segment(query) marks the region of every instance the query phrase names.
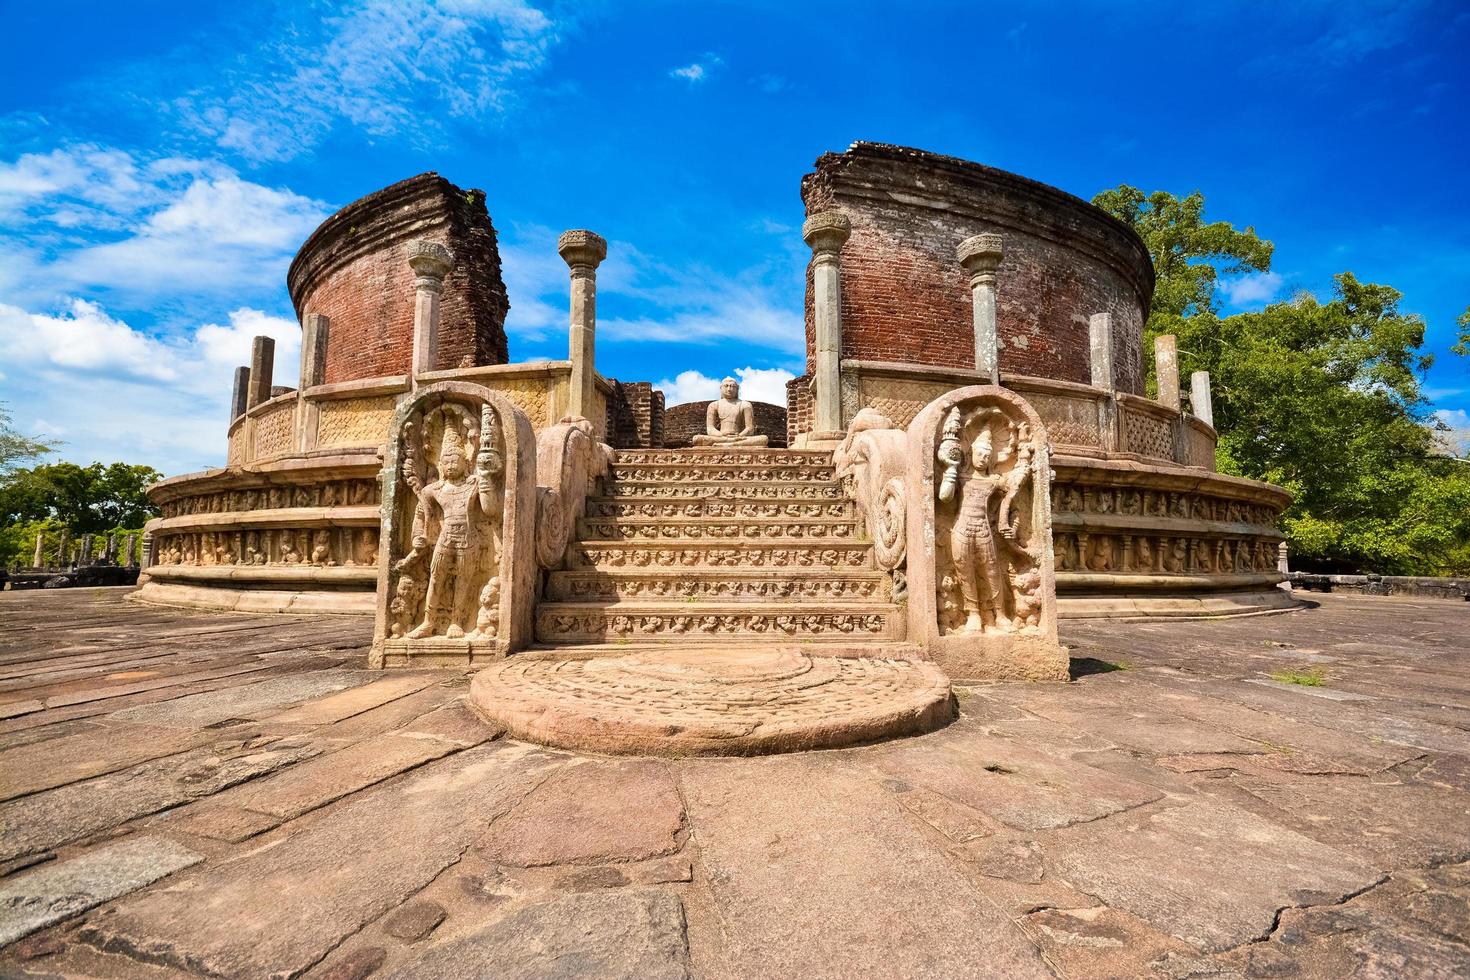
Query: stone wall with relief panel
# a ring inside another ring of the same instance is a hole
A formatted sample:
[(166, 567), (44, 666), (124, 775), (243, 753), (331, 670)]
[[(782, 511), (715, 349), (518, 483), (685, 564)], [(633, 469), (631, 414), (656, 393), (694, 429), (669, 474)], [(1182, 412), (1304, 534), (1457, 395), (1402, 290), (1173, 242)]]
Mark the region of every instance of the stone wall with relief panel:
[(392, 396), (364, 397), (323, 400), (318, 403), (318, 419), (316, 447), (320, 449), (346, 447), (373, 447), (385, 443), (396, 403)]
[(269, 407), (253, 417), (253, 446), (252, 459), (267, 459), (291, 453), (294, 448), (294, 427), (296, 403), (293, 399)]

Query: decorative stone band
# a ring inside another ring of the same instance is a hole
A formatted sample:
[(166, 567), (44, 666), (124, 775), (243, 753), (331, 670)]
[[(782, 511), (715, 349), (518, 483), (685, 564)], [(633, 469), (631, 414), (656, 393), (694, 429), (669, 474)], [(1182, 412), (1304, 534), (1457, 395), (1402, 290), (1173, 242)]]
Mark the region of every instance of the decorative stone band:
[(789, 501), (822, 500), (830, 501), (847, 499), (843, 489), (835, 483), (791, 484), (762, 484), (742, 485), (730, 483), (700, 484), (630, 484), (623, 482), (606, 489), (607, 496), (615, 498), (701, 500), (766, 500)]
[(560, 612), (554, 604), (547, 604), (538, 609), (538, 636), (575, 640), (623, 639), (636, 637), (685, 640), (706, 636), (713, 640), (725, 640), (738, 636), (784, 637), (840, 640), (902, 638), (902, 624), (893, 609), (842, 613), (797, 611), (777, 612), (718, 609), (712, 610), (692, 610), (689, 614), (651, 613), (614, 614), (600, 611), (573, 613)]
[(606, 571), (588, 572), (555, 572), (549, 581), (548, 598), (552, 600), (679, 599), (699, 602), (706, 601), (815, 600), (838, 601), (873, 600), (887, 602), (893, 599), (889, 577), (877, 573), (786, 570), (743, 575), (732, 571), (707, 571), (696, 578), (684, 572), (633, 570), (610, 574)]
[[(679, 450), (679, 458), (684, 461), (715, 465), (750, 466), (775, 466), (779, 467), (821, 465), (828, 461), (829, 454), (825, 451), (762, 450), (758, 452), (709, 449)], [(666, 464), (670, 458), (670, 450), (636, 450), (618, 449), (615, 455), (614, 470), (619, 471), (624, 467), (635, 464)]]
[(853, 521), (770, 521), (759, 519), (738, 523), (715, 523), (654, 519), (646, 522), (583, 520), (581, 537), (585, 540), (628, 541), (679, 539), (694, 540), (703, 538), (757, 540), (825, 539), (852, 539), (856, 537), (856, 527)]
[(649, 464), (628, 464), (617, 462), (614, 469), (620, 483), (626, 486), (637, 486), (644, 484), (719, 482), (750, 483), (823, 483), (833, 481), (835, 474), (831, 467), (799, 466), (751, 466), (704, 464), (692, 466), (680, 466)]
[(869, 545), (864, 543), (834, 544), (799, 547), (740, 541), (722, 545), (715, 545), (698, 542), (669, 542), (670, 547), (648, 547), (624, 548), (614, 543), (582, 542), (574, 544), (570, 551), (573, 568), (614, 569), (627, 567), (702, 568), (817, 568), (848, 569), (869, 568)]
[(649, 519), (742, 518), (746, 519), (805, 518), (852, 519), (854, 506), (847, 501), (822, 502), (779, 502), (704, 500), (685, 502), (659, 502), (603, 499), (588, 501), (586, 513), (590, 518), (644, 518)]

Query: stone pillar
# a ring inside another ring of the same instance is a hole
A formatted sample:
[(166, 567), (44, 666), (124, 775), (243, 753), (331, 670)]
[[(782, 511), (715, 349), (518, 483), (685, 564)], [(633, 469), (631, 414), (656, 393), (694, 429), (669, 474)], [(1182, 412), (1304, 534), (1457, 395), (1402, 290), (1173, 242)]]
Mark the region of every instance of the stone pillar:
[(1161, 335), (1155, 339), (1155, 361), (1158, 401), (1175, 412), (1180, 412), (1181, 406), (1176, 339), (1174, 335)]
[(446, 247), (436, 242), (417, 240), (408, 245), (408, 262), (415, 275), (416, 290), (413, 345), (411, 373), (415, 378), (434, 369), (440, 313), (440, 299), (444, 279), (453, 268), (453, 256)]
[(250, 379), (250, 367), (241, 365), (235, 369), (232, 392), (230, 422), (233, 422), (245, 413), (249, 405)]
[(67, 564), (68, 532), (65, 527), (60, 531), (58, 545), (58, 567), (63, 567)]
[(838, 437), (843, 427), (840, 389), (841, 319), (840, 250), (851, 235), (849, 219), (841, 212), (827, 211), (810, 216), (803, 225), (803, 238), (813, 252), (813, 293), (815, 340), (812, 436), (819, 439)]
[(596, 268), (607, 255), (607, 245), (602, 237), (588, 230), (575, 229), (564, 232), (558, 240), (558, 252), (570, 269), (570, 326), (569, 353), (571, 372), (568, 415), (590, 419), (596, 426), (597, 420), (591, 418), (595, 401), (595, 372)]
[(1111, 315), (1107, 313), (1095, 313), (1089, 317), (1089, 331), (1091, 366), (1091, 383), (1093, 387), (1100, 388), (1111, 393), (1116, 390), (1116, 378), (1113, 362), (1113, 341)]
[(307, 397), (308, 389), (324, 383), (329, 318), (321, 314), (308, 314), (303, 321), (303, 329), (298, 403), (300, 407), (299, 448), (304, 452), (316, 448), (320, 409), (317, 401)]
[(37, 532), (34, 553), (33, 568), (44, 568), (44, 532)]
[(137, 564), (137, 554), (138, 534), (134, 533), (126, 536), (125, 541), (123, 561), (124, 567), (130, 567)]
[(270, 336), (255, 336), (252, 341), (252, 348), (247, 405), (247, 409), (252, 409), (269, 399), (272, 387), (275, 342)]
[(970, 276), (973, 301), (973, 317), (975, 370), (988, 377), (990, 384), (1000, 384), (998, 364), (998, 343), (996, 323), (996, 272), (1003, 256), (1001, 235), (986, 233), (968, 238), (959, 245), (957, 251), (960, 262)]
[(110, 564), (115, 564), (117, 560), (118, 550), (118, 539), (116, 534), (109, 534), (106, 540), (105, 551), (105, 559)]
[(1212, 397), (1209, 372), (1203, 371), (1197, 371), (1191, 373), (1191, 406), (1194, 416), (1209, 425), (1213, 426), (1213, 416)]
[(82, 536), (78, 562), (84, 565), (90, 558), (92, 553), (93, 541), (93, 535), (89, 533)]
[(152, 532), (144, 530), (141, 537), (141, 552), (139, 562), (140, 568), (151, 567), (155, 562), (154, 549), (156, 544), (156, 540)]

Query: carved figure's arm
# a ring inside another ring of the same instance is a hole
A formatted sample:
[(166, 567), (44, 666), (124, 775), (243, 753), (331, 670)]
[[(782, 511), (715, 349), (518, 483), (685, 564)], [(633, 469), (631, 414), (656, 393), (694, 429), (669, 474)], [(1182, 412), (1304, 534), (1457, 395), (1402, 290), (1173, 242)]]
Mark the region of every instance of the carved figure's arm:
[(434, 494), (433, 487), (428, 487), (420, 494), (415, 509), (411, 534), (412, 547), (416, 550), (426, 548), (429, 543), (427, 538), (428, 520), (428, 506), (430, 501), (434, 500)]
[[(1016, 531), (1012, 509), (1014, 500), (1030, 479), (1031, 473), (1029, 465), (1020, 465), (1006, 477), (1006, 491), (998, 510), (997, 523), (1001, 534), (1008, 539), (1014, 539)], [(1023, 456), (1022, 463), (1027, 463)]]
[(747, 401), (740, 402), (740, 410), (741, 436), (750, 436), (755, 434), (755, 426), (753, 409), (753, 405)]
[(721, 435), (719, 421), (718, 410), (719, 400), (710, 401), (706, 414), (706, 435)]
[(476, 458), (476, 488), (482, 512), (494, 519), (500, 516), (502, 499), (498, 489), (500, 482), (498, 478), (504, 471), (504, 460), (495, 447), (498, 440), (498, 422), (491, 406), (487, 404), (481, 408), (481, 443)]

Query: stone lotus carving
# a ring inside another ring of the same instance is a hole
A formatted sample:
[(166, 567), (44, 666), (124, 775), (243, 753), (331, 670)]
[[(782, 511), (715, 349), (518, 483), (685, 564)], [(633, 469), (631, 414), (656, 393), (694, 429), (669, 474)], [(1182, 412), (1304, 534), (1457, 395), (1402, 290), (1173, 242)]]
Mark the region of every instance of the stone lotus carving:
[(528, 420), (512, 403), (482, 386), (458, 381), (425, 386), (398, 408), (384, 469), (377, 621), (371, 662), (376, 666), (469, 663), (501, 655), (529, 643), (536, 570), (534, 548), (536, 486), (534, 437)]

